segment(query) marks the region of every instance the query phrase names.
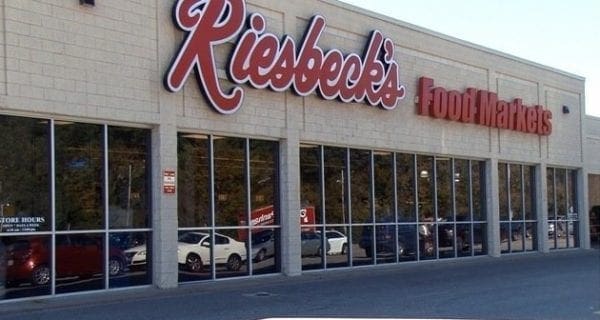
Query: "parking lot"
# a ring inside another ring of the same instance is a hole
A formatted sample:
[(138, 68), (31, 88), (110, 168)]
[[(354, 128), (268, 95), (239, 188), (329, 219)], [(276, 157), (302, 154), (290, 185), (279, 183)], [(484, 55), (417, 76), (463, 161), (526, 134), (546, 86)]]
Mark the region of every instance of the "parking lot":
[(93, 293), (82, 295), (30, 300), (0, 304), (0, 319), (82, 319), (259, 319), (271, 317), (343, 317), (509, 319), (600, 319), (600, 250), (563, 250), (546, 254), (536, 253), (508, 255), (500, 258), (482, 257), (396, 264), (375, 267), (309, 272), (297, 277), (272, 276), (190, 284), (175, 289), (161, 290), (151, 288)]

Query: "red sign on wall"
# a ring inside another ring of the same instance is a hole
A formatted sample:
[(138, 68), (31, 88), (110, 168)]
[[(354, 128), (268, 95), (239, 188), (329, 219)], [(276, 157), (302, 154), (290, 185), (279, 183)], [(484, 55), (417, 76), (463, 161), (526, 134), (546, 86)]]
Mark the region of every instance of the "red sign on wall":
[[(338, 99), (344, 102), (363, 102), (389, 110), (395, 108), (398, 101), (405, 97), (405, 88), (399, 82), (399, 66), (394, 60), (394, 45), (391, 39), (385, 37), (377, 30), (373, 31), (363, 56), (353, 53), (344, 56), (339, 50), (333, 49), (326, 52), (317, 44), (326, 26), (325, 18), (316, 14), (312, 19), (300, 44), (286, 34), (280, 40), (276, 35), (266, 32), (266, 18), (258, 13), (247, 16), (245, 0), (178, 0), (174, 8), (175, 24), (187, 34), (165, 77), (165, 88), (174, 93), (181, 89), (192, 71), (196, 72), (200, 88), (209, 102), (216, 111), (225, 114), (232, 114), (241, 107), (245, 90), (240, 86), (224, 89), (219, 81), (216, 64), (215, 47), (238, 38), (229, 61), (228, 73), (231, 80), (237, 84), (248, 84), (260, 89), (268, 88), (280, 92), (293, 88), (298, 95), (307, 96), (317, 91), (326, 100)], [(249, 27), (242, 33), (245, 24)]]
[(171, 169), (167, 169), (163, 171), (163, 193), (168, 194), (174, 194), (176, 191), (176, 181), (175, 170)]
[(426, 77), (420, 77), (419, 82), (417, 112), (421, 115), (466, 123), (473, 123), (486, 126), (541, 135), (550, 135), (552, 131), (552, 113), (541, 105), (525, 106), (519, 97), (510, 102), (499, 99), (496, 93), (468, 87), (463, 93), (455, 90), (447, 90), (441, 87), (434, 87), (434, 80)]

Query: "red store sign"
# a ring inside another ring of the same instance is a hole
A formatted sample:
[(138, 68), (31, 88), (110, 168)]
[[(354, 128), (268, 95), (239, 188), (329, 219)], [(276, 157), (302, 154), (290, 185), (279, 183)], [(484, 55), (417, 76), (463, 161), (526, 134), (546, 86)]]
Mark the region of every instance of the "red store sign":
[[(325, 51), (317, 44), (326, 25), (324, 17), (317, 15), (313, 17), (300, 44), (287, 35), (280, 39), (275, 35), (266, 31), (266, 19), (258, 12), (247, 17), (246, 6), (244, 0), (178, 0), (174, 8), (174, 19), (177, 26), (187, 34), (165, 77), (165, 87), (172, 92), (177, 92), (182, 88), (191, 72), (196, 71), (200, 88), (213, 108), (222, 114), (232, 114), (241, 107), (244, 96), (244, 88), (235, 86), (226, 92), (219, 82), (216, 65), (215, 47), (238, 37), (228, 64), (228, 75), (235, 84), (249, 84), (258, 89), (268, 88), (280, 92), (293, 88), (298, 95), (306, 96), (316, 91), (326, 100), (338, 99), (344, 102), (364, 102), (374, 106), (378, 105), (388, 110), (394, 109), (399, 101), (405, 97), (405, 88), (399, 82), (399, 66), (393, 59), (394, 45), (391, 39), (385, 37), (377, 30), (373, 31), (363, 56), (352, 53), (345, 56), (337, 49)], [(245, 23), (248, 29), (243, 31)]]
[(550, 110), (544, 109), (542, 105), (526, 106), (522, 105), (522, 100), (517, 98), (510, 102), (499, 100), (496, 93), (468, 87), (463, 94), (455, 90), (447, 90), (441, 87), (434, 87), (434, 80), (426, 77), (420, 77), (419, 82), (417, 109), (418, 114), (431, 117), (466, 123), (473, 123), (486, 126), (541, 135), (550, 135), (552, 131), (552, 114)]

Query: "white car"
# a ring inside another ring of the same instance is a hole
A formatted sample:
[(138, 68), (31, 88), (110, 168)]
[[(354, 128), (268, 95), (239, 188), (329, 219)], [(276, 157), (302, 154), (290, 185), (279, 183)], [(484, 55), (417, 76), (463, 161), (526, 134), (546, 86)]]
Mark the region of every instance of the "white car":
[(124, 251), (127, 261), (127, 265), (130, 267), (134, 267), (144, 265), (146, 264), (146, 245), (144, 244), (145, 245), (141, 245), (130, 248)]
[[(193, 272), (201, 272), (203, 267), (211, 264), (210, 256), (211, 238), (209, 233), (199, 232), (188, 232), (183, 234), (179, 237), (178, 248), (178, 263), (185, 266), (189, 270)], [(245, 243), (237, 241), (230, 237), (216, 233), (215, 236), (214, 254), (215, 264), (222, 264), (226, 265), (227, 269), (232, 271), (236, 271), (240, 269), (247, 258), (247, 251)]]
[(325, 235), (330, 246), (330, 250), (328, 252), (329, 255), (342, 254), (346, 254), (348, 246), (348, 240), (346, 236), (342, 233), (336, 230), (326, 230)]

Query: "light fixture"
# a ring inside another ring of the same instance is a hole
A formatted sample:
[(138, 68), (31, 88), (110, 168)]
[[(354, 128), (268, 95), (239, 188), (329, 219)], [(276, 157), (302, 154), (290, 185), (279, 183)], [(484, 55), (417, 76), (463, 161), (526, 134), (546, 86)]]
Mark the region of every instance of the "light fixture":
[(420, 177), (423, 178), (429, 178), (429, 174), (427, 170), (422, 170), (420, 173)]
[(80, 0), (80, 4), (82, 5), (95, 6), (95, 0)]
[(568, 106), (564, 105), (562, 107), (562, 113), (565, 114), (569, 114), (570, 112), (570, 110)]

